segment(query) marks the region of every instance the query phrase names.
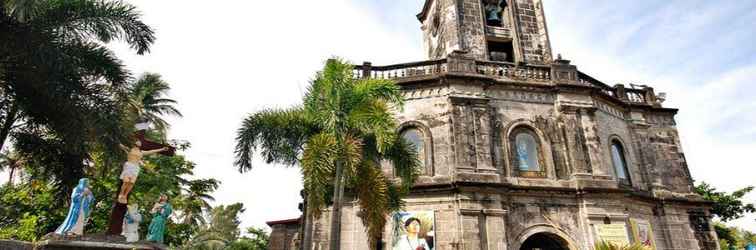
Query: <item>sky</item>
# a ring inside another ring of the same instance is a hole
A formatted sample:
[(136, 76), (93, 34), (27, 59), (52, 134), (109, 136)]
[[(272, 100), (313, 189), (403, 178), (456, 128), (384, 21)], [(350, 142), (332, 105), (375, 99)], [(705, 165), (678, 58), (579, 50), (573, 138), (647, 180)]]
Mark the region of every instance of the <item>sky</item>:
[[(297, 205), (300, 201), (301, 177), (298, 168), (264, 164), (256, 158), (253, 171), (241, 174), (233, 165), (233, 150), (236, 131), (246, 116), (264, 108), (284, 108), (298, 103), (309, 81), (328, 57), (337, 56), (358, 64), (367, 61), (380, 65), (423, 60), (420, 25), (415, 16), (422, 8), (422, 0), (386, 1), (382, 0), (253, 1), (170, 1), (130, 0), (143, 14), (144, 21), (157, 31), (157, 41), (148, 55), (139, 56), (122, 44), (110, 44), (135, 76), (144, 72), (160, 73), (171, 86), (170, 97), (177, 101), (184, 118), (168, 118), (172, 125), (169, 137), (191, 142), (192, 147), (184, 154), (197, 164), (195, 172), (197, 178), (217, 178), (223, 183), (215, 193), (216, 205), (243, 202), (246, 210), (242, 217), (243, 226), (265, 227), (265, 221), (295, 218), (299, 216)], [(604, 1), (577, 0), (543, 0), (554, 54), (561, 53), (581, 70), (608, 84), (623, 83), (647, 84), (668, 95), (665, 107), (680, 108), (677, 120), (685, 155), (694, 180), (707, 182), (722, 190), (729, 191), (756, 183), (756, 166), (750, 158), (756, 151), (756, 45), (756, 32), (752, 26), (756, 21), (756, 1), (650, 0)], [(750, 216), (730, 224), (756, 231), (756, 216)], [(756, 203), (756, 192), (747, 198)]]

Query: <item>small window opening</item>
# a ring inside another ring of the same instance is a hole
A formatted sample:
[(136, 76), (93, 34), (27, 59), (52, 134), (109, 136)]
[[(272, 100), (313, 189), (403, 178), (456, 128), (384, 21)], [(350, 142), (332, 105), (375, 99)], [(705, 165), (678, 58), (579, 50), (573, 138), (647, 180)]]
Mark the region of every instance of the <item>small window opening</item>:
[(505, 0), (483, 0), (484, 11), (486, 23), (489, 26), (494, 26), (501, 27), (506, 23), (504, 14), (507, 7), (507, 4)]
[(512, 41), (508, 41), (504, 42), (500, 41), (491, 41), (489, 40), (487, 44), (489, 52), (489, 57), (491, 61), (495, 61), (510, 62), (514, 63), (514, 52), (513, 45)]

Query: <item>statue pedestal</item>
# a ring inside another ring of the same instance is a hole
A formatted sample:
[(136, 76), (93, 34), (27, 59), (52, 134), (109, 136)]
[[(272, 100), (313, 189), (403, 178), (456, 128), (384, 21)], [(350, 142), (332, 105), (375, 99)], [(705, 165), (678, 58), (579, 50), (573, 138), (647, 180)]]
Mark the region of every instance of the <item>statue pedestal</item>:
[(123, 243), (103, 242), (91, 241), (69, 240), (47, 240), (37, 243), (35, 249), (38, 250), (111, 250), (121, 250), (119, 249), (128, 250), (162, 250), (167, 249), (166, 247), (158, 244), (137, 242), (133, 243)]
[(0, 240), (0, 249), (5, 250), (32, 250), (34, 246), (33, 245), (32, 243), (20, 241), (10, 240)]
[(99, 234), (97, 235), (90, 235), (79, 237), (63, 237), (51, 235), (47, 235), (47, 239), (37, 242), (34, 246), (34, 250), (117, 250), (121, 249), (128, 250), (164, 250), (168, 248), (162, 244), (146, 241), (142, 241), (130, 243), (125, 242), (125, 238), (121, 236), (104, 235)]

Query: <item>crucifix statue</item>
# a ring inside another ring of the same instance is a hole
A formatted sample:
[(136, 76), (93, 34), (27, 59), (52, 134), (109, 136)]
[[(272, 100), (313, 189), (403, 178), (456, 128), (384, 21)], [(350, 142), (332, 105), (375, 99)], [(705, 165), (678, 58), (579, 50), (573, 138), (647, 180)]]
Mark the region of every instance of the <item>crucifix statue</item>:
[(134, 144), (131, 148), (121, 145), (120, 146), (127, 154), (127, 161), (124, 163), (120, 178), (123, 182), (118, 197), (118, 202), (121, 203), (126, 204), (128, 195), (132, 189), (136, 181), (142, 165), (142, 158), (152, 154), (164, 152), (170, 150), (170, 147), (164, 147), (153, 150), (142, 150), (142, 145), (141, 140), (136, 140)]
[(128, 196), (134, 186), (141, 168), (143, 156), (160, 153), (167, 156), (173, 156), (175, 153), (175, 148), (159, 143), (150, 141), (146, 139), (144, 134), (148, 126), (141, 124), (137, 124), (137, 131), (135, 135), (135, 141), (133, 147), (128, 147), (120, 145), (127, 155), (127, 161), (123, 164), (123, 169), (120, 175), (122, 182), (119, 192), (110, 217), (108, 235), (121, 235), (123, 228), (123, 220), (127, 210)]

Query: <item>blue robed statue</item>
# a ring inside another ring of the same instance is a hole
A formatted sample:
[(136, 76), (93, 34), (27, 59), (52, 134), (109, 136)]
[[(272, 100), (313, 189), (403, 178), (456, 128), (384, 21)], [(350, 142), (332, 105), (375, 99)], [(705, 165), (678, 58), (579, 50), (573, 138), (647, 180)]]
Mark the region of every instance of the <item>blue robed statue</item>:
[(79, 236), (83, 235), (83, 231), (91, 211), (91, 207), (94, 202), (94, 198), (89, 188), (89, 180), (86, 178), (82, 178), (74, 189), (71, 196), (71, 204), (67, 215), (63, 223), (59, 226), (54, 234), (71, 236), (72, 235)]

